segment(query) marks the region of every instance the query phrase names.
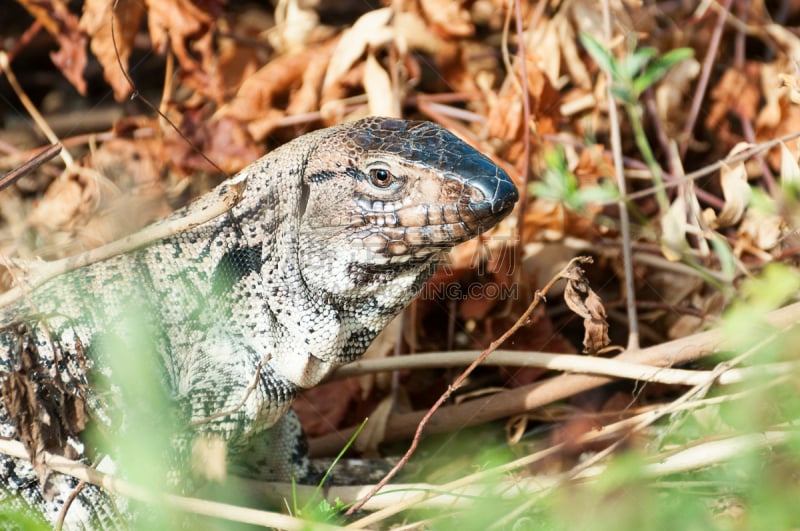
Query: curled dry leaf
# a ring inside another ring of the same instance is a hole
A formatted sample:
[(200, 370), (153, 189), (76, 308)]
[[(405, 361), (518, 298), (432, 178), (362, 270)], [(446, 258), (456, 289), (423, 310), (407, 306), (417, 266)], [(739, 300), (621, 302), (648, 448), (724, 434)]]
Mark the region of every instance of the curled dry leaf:
[(377, 116), (383, 116), (399, 118), (400, 116), (399, 102), (395, 100), (391, 82), (388, 74), (380, 64), (371, 51), (368, 55), (363, 73), (363, 84), (366, 92), (370, 114)]
[(780, 142), (781, 152), (780, 176), (782, 185), (785, 187), (795, 188), (800, 186), (800, 167), (798, 164), (797, 157), (792, 154), (784, 142)]
[(181, 66), (181, 77), (187, 85), (215, 102), (223, 101), (225, 91), (218, 66), (214, 42), (215, 17), (221, 12), (222, 0), (205, 0), (203, 10), (190, 0), (145, 0), (149, 32), (154, 47), (164, 53), (167, 49), (167, 43)]
[(800, 104), (800, 84), (797, 77), (783, 73), (779, 73), (778, 78), (781, 83), (781, 87), (789, 89), (789, 97), (791, 102), (795, 104)]
[(319, 26), (319, 15), (309, 6), (301, 4), (308, 4), (297, 0), (279, 0), (275, 8), (275, 26), (268, 34), (269, 43), (280, 53), (295, 53), (303, 50), (311, 40), (311, 37)]
[(584, 318), (585, 334), (583, 344), (585, 353), (597, 353), (611, 342), (608, 334), (608, 324), (606, 320), (606, 312), (600, 298), (591, 288), (583, 270), (578, 265), (577, 259), (561, 276), (567, 280), (564, 296), (565, 303), (575, 313)]
[[(511, 141), (509, 148), (503, 155), (507, 160), (523, 161), (524, 148), (522, 141), (523, 121), (520, 85), (509, 75), (500, 90), (498, 97), (489, 101), (488, 126), (490, 136)], [(526, 58), (527, 86), (531, 105), (531, 115), (536, 124), (536, 131), (538, 135), (557, 134), (560, 120), (560, 93), (550, 82), (547, 74), (542, 70), (536, 57), (528, 54)], [(515, 67), (515, 75), (520, 76), (520, 69), (518, 63)]]
[(789, 226), (782, 216), (764, 211), (759, 209), (749, 209), (746, 213), (742, 222), (739, 228), (739, 237), (737, 241), (737, 245), (742, 245), (766, 251), (774, 250), (790, 230)]
[[(119, 0), (115, 3), (104, 0), (86, 0), (80, 22), (80, 28), (90, 36), (90, 48), (102, 67), (104, 77), (111, 86), (116, 100), (121, 101), (130, 94), (132, 88), (120, 66), (127, 68), (134, 40), (144, 13), (144, 4), (139, 0)], [(112, 9), (114, 9), (113, 18), (114, 37), (112, 40)]]
[(700, 72), (701, 66), (699, 61), (693, 57), (681, 61), (672, 67), (664, 77), (657, 85), (655, 91), (655, 98), (657, 113), (667, 136), (673, 136), (679, 134), (686, 119), (689, 107), (686, 103), (694, 80)]
[[(789, 64), (784, 61), (777, 60), (771, 63), (764, 64), (761, 69), (761, 86), (765, 102), (761, 108), (756, 120), (755, 135), (757, 140), (762, 141), (769, 140), (793, 133), (800, 129), (800, 106), (794, 100), (797, 96), (793, 87), (797, 85), (796, 79), (788, 84), (784, 82), (791, 77), (786, 75), (787, 70), (795, 72), (797, 62)], [(782, 163), (780, 150), (776, 148), (769, 151), (765, 158), (772, 168), (780, 168)]]
[(738, 121), (734, 124), (731, 120), (731, 114), (736, 115), (745, 120), (753, 120), (756, 116), (760, 104), (761, 98), (758, 82), (760, 75), (760, 64), (748, 63), (743, 71), (733, 68), (726, 70), (721, 79), (710, 92), (710, 98), (713, 102), (704, 123), (708, 129), (716, 132), (720, 145), (732, 145), (741, 140), (740, 127)]
[(39, 21), (46, 30), (59, 44), (59, 50), (50, 54), (51, 60), (81, 95), (85, 95), (87, 87), (83, 75), (87, 64), (86, 43), (86, 36), (80, 30), (78, 19), (69, 11), (65, 2), (61, 0), (17, 0), (33, 16)]
[[(676, 339), (688, 336), (701, 330), (708, 323), (708, 319), (693, 315), (686, 314), (678, 317), (669, 329), (667, 334), (670, 339)], [(704, 316), (718, 316), (722, 313), (726, 302), (725, 297), (720, 291), (715, 291), (702, 295), (696, 292), (692, 297), (692, 306), (699, 309)]]
[[(363, 355), (363, 359), (380, 359), (389, 357), (393, 352), (396, 345), (400, 342), (403, 331), (403, 315), (401, 313), (392, 320), (378, 335), (369, 346)], [(386, 388), (389, 383), (390, 377), (388, 373), (366, 374), (357, 378), (361, 389), (361, 397), (364, 401), (372, 391), (376, 383), (381, 387)]]
[(307, 390), (293, 403), (292, 407), (298, 415), (306, 433), (310, 436), (315, 436), (329, 433), (339, 427), (348, 414), (352, 411), (354, 401), (358, 401), (360, 392), (359, 385), (355, 377), (326, 383)]
[(55, 180), (48, 188), (41, 200), (36, 203), (28, 218), (28, 223), (41, 231), (69, 230), (76, 225), (84, 222), (87, 216), (93, 212), (99, 199), (99, 191), (92, 181), (87, 181), (79, 176), (75, 175), (70, 177)]
[(430, 23), (431, 30), (442, 37), (466, 37), (474, 34), (474, 26), (472, 23), (470, 15), (466, 8), (464, 0), (420, 0), (420, 6), (425, 17)]
[[(557, 34), (556, 38), (559, 44), (561, 50), (561, 54), (551, 53), (547, 55), (555, 56), (548, 61), (552, 64), (555, 60), (554, 57), (564, 55), (564, 64), (571, 78), (576, 85), (582, 89), (587, 90), (591, 90), (591, 78), (581, 58), (581, 52), (578, 46), (578, 42), (573, 25), (569, 18), (566, 10), (560, 10), (552, 20), (550, 24), (544, 23), (548, 26), (551, 26)], [(553, 73), (552, 69), (544, 68), (553, 84), (557, 83), (559, 77), (552, 77)], [(542, 50), (551, 50), (556, 48), (543, 47)], [(551, 39), (545, 38), (545, 42), (550, 42)]]
[(392, 30), (388, 24), (392, 17), (392, 8), (381, 8), (364, 14), (347, 30), (342, 35), (330, 62), (323, 84), (324, 89), (341, 79), (364, 53), (368, 46), (377, 46), (391, 39), (393, 34)]
[(688, 246), (686, 239), (687, 217), (687, 213), (686, 204), (683, 195), (678, 195), (668, 209), (661, 221), (661, 247), (663, 256), (671, 261), (679, 261), (682, 257)]
[[(724, 227), (732, 225), (740, 221), (748, 205), (752, 192), (747, 180), (747, 171), (744, 163), (740, 162), (731, 166), (724, 165), (720, 171), (720, 180), (725, 202), (721, 212), (715, 216), (711, 210), (706, 210), (707, 222), (713, 228)], [(730, 152), (731, 157), (753, 146), (746, 143), (740, 143)]]
[[(761, 85), (765, 102), (759, 112), (756, 121), (756, 127), (760, 130), (773, 128), (777, 127), (784, 118), (786, 112), (786, 108), (790, 102), (791, 86), (785, 82), (788, 76), (785, 76), (785, 65), (781, 62), (776, 62), (765, 64), (761, 66)], [(780, 82), (775, 82), (777, 77)]]
[(275, 103), (280, 97), (298, 89), (296, 93), (297, 97), (291, 100), (289, 106), (295, 112), (308, 112), (315, 106), (322, 72), (330, 60), (337, 40), (333, 40), (327, 43), (309, 48), (302, 52), (279, 57), (269, 62), (244, 81), (233, 100), (219, 111), (219, 115), (234, 118), (246, 124), (250, 134), (256, 141), (260, 141), (273, 130), (277, 121), (286, 115), (285, 111), (277, 107)]
[[(76, 458), (76, 453), (69, 440), (77, 437), (85, 427), (87, 419), (85, 407), (85, 384), (73, 374), (63, 375), (68, 378), (54, 378), (50, 369), (41, 364), (37, 344), (32, 339), (34, 333), (28, 324), (12, 323), (1, 330), (15, 343), (11, 351), (18, 353), (0, 387), (0, 399), (13, 423), (16, 436), (25, 447), (41, 484), (48, 490), (46, 481), (49, 471), (44, 460), (44, 452), (58, 453), (68, 458)], [(82, 345), (78, 342), (74, 345), (78, 354), (74, 369), (80, 374), (85, 374), (85, 359)], [(71, 382), (69, 388), (64, 381)]]
[(192, 470), (196, 477), (212, 481), (222, 482), (226, 479), (227, 473), (226, 459), (227, 447), (226, 440), (219, 435), (207, 434), (202, 434), (193, 441), (192, 447), (191, 460)]

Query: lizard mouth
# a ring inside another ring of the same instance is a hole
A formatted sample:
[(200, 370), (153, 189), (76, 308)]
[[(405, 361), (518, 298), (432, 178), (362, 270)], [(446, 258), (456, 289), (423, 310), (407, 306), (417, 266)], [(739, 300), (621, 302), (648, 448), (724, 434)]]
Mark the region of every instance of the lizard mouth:
[(472, 238), (490, 229), (511, 212), (519, 196), (516, 188), (506, 173), (494, 166), (495, 172), (492, 176), (467, 179), (460, 177), (448, 179), (442, 187), (438, 198), (431, 202), (404, 204), (392, 206), (382, 202), (371, 202), (365, 199), (358, 201), (362, 210), (356, 223), (364, 228), (360, 241), (366, 249), (389, 258), (392, 263), (411, 261), (448, 249), (457, 244)]

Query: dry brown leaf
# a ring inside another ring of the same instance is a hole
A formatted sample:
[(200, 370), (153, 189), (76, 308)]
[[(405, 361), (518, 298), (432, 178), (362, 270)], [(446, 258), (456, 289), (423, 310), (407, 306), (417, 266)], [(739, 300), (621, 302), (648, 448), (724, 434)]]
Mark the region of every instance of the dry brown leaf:
[[(190, 109), (184, 107), (180, 127), (183, 137), (173, 130), (168, 130), (163, 141), (164, 153), (161, 160), (168, 160), (172, 169), (188, 174), (198, 169), (205, 171), (217, 172), (219, 168), (231, 176), (264, 154), (263, 149), (258, 146), (240, 120), (225, 116), (209, 119), (204, 107)], [(217, 166), (210, 165), (208, 160), (213, 161)]]
[[(393, 353), (396, 346), (401, 340), (401, 336), (403, 332), (403, 315), (401, 314), (393, 319), (378, 335), (369, 346), (363, 355), (363, 359), (382, 359), (388, 357)], [(385, 378), (387, 373), (380, 373), (376, 375), (366, 374), (357, 378), (361, 389), (361, 399), (365, 401), (375, 387), (376, 381), (380, 387), (386, 388), (389, 383)]]
[(85, 168), (73, 175), (66, 175), (52, 182), (31, 210), (27, 222), (37, 230), (40, 245), (53, 248), (46, 253), (56, 252), (58, 256), (92, 248), (127, 235), (168, 214), (171, 210), (164, 197), (163, 173), (165, 160), (164, 141), (156, 138), (119, 138), (110, 139), (94, 149), (82, 163)]
[(394, 97), (394, 93), (389, 75), (383, 68), (372, 53), (370, 52), (367, 57), (363, 74), (363, 84), (366, 91), (370, 115), (381, 116), (400, 118), (399, 102)]
[[(76, 438), (85, 427), (87, 419), (84, 399), (86, 390), (77, 374), (85, 374), (85, 360), (83, 347), (79, 341), (71, 346), (77, 353), (75, 366), (66, 379), (52, 377), (51, 369), (41, 364), (38, 349), (33, 337), (44, 332), (41, 324), (12, 323), (5, 326), (3, 332), (7, 333), (15, 344), (11, 351), (19, 354), (10, 361), (11, 365), (0, 386), (0, 399), (12, 422), (16, 435), (26, 448), (37, 476), (45, 491), (45, 496), (51, 495), (47, 481), (49, 470), (44, 460), (44, 451), (61, 454), (68, 458), (74, 458), (78, 455), (68, 439)], [(63, 380), (70, 381), (69, 389)]]
[(688, 248), (688, 244), (686, 240), (687, 216), (687, 210), (685, 201), (683, 195), (678, 195), (672, 203), (663, 217), (661, 221), (661, 247), (663, 256), (671, 261), (679, 261)]
[(783, 73), (779, 73), (778, 78), (781, 83), (781, 88), (787, 88), (789, 91), (789, 97), (791, 102), (795, 104), (800, 104), (800, 84), (796, 76)]
[(782, 216), (766, 212), (759, 209), (748, 209), (739, 228), (739, 238), (742, 244), (746, 243), (758, 249), (765, 251), (769, 251), (775, 248), (787, 234), (788, 227), (787, 223)]
[(381, 8), (362, 15), (350, 28), (343, 32), (330, 62), (323, 84), (324, 89), (339, 81), (365, 52), (368, 46), (378, 46), (393, 39), (393, 31), (388, 25), (392, 17), (392, 8)]
[(89, 214), (94, 211), (94, 206), (98, 200), (98, 193), (92, 182), (88, 182), (77, 175), (70, 178), (56, 179), (48, 188), (41, 200), (36, 203), (28, 218), (28, 223), (41, 231), (67, 230), (85, 221)]
[(710, 92), (710, 97), (712, 104), (705, 120), (706, 127), (715, 133), (722, 146), (728, 146), (733, 145), (741, 140), (740, 127), (739, 123), (731, 124), (731, 112), (746, 120), (753, 120), (756, 116), (758, 108), (760, 104), (761, 96), (757, 81), (760, 77), (760, 65), (751, 62), (746, 64), (744, 71), (733, 68), (727, 69), (720, 80)]
[[(787, 65), (784, 61), (776, 60), (775, 62), (764, 64), (761, 69), (761, 91), (765, 102), (759, 113), (755, 123), (756, 127), (755, 136), (757, 141), (767, 141), (788, 134), (793, 133), (800, 129), (800, 107), (792, 100), (794, 91), (791, 86), (781, 82), (781, 76), (785, 76), (786, 70), (797, 68), (793, 65)], [(769, 151), (766, 159), (772, 168), (780, 168), (782, 163), (780, 150), (776, 148)]]
[[(307, 101), (309, 91), (315, 96), (318, 92), (319, 73), (331, 56), (335, 45), (335, 41), (309, 48), (300, 53), (279, 57), (269, 62), (244, 81), (233, 100), (219, 111), (218, 115), (234, 118), (247, 124), (248, 131), (256, 141), (260, 141), (273, 130), (277, 120), (285, 116), (286, 112), (276, 106), (275, 102), (283, 96), (298, 88), (301, 82), (307, 81), (314, 84), (304, 91), (304, 108), (314, 102)], [(311, 69), (315, 75), (306, 80), (306, 73)], [(311, 110), (294, 107), (294, 111), (306, 111)]]
[(615, 170), (611, 156), (603, 147), (601, 144), (595, 144), (581, 150), (576, 164), (570, 168), (577, 179), (581, 188), (596, 185), (604, 178), (614, 178), (615, 174)]
[(420, 6), (425, 17), (430, 24), (428, 31), (432, 31), (438, 35), (445, 38), (460, 37), (466, 37), (474, 34), (474, 29), (469, 12), (464, 5), (468, 3), (464, 0), (419, 0)]
[(747, 172), (744, 164), (737, 164), (732, 167), (723, 166), (720, 172), (721, 184), (725, 200), (725, 205), (716, 220), (716, 226), (721, 227), (728, 226), (737, 223), (741, 218), (749, 202), (752, 193), (749, 185), (747, 181)]
[[(747, 179), (747, 171), (744, 163), (738, 163), (731, 166), (723, 165), (720, 171), (720, 181), (723, 192), (725, 203), (719, 215), (707, 217), (708, 224), (713, 228), (730, 226), (738, 222), (742, 217), (749, 203), (752, 192)], [(746, 143), (740, 143), (731, 151), (730, 157), (753, 146)]]
[[(554, 18), (551, 24), (557, 33), (557, 37), (566, 68), (575, 84), (585, 90), (590, 90), (592, 85), (590, 76), (581, 57), (581, 51), (578, 46), (578, 41), (576, 37), (574, 28), (565, 11), (561, 11)], [(551, 78), (551, 82), (555, 84), (558, 78)]]
[(51, 60), (81, 95), (86, 95), (86, 82), (83, 76), (87, 63), (86, 44), (87, 40), (85, 35), (80, 31), (77, 17), (70, 13), (65, 2), (61, 0), (18, 0), (19, 3), (33, 15), (59, 44), (59, 50), (50, 54)]
[(287, 115), (294, 115), (313, 112), (320, 108), (321, 89), (323, 81), (330, 59), (330, 55), (337, 40), (333, 39), (323, 48), (318, 48), (305, 68), (299, 89), (292, 93), (289, 104), (287, 106)]
[[(530, 32), (530, 36), (526, 41), (526, 55), (533, 58), (537, 61), (539, 69), (543, 71), (547, 76), (551, 84), (558, 85), (561, 71), (562, 57), (562, 53), (552, 53), (551, 50), (558, 50), (560, 46), (559, 27), (555, 20), (545, 20), (541, 21), (537, 27)], [(566, 23), (568, 28), (570, 26), (562, 14), (564, 12), (560, 12), (556, 16), (560, 21)]]
[(564, 294), (565, 303), (574, 312), (584, 318), (585, 334), (583, 344), (585, 353), (597, 353), (610, 343), (608, 333), (608, 324), (606, 320), (606, 312), (600, 298), (591, 288), (583, 270), (576, 264), (574, 264), (561, 276), (568, 281)]
[[(80, 20), (80, 27), (90, 38), (90, 47), (103, 69), (103, 75), (114, 91), (114, 96), (117, 101), (123, 101), (131, 92), (132, 88), (121, 68), (127, 68), (134, 40), (144, 13), (144, 4), (139, 0), (118, 0), (115, 4), (106, 0), (85, 0), (83, 14)], [(112, 39), (112, 6), (114, 6), (114, 39)]]
[(522, 102), (519, 97), (519, 91), (514, 84), (509, 76), (507, 77), (502, 86), (497, 97), (489, 102), (488, 124), (489, 134), (492, 137), (512, 141), (518, 139), (521, 134), (522, 120)]
[(380, 444), (384, 442), (385, 438), (386, 427), (389, 419), (393, 411), (393, 401), (391, 396), (386, 396), (370, 414), (369, 420), (364, 427), (352, 446), (366, 457), (376, 457), (380, 455), (378, 448)]
[(220, 20), (220, 31), (226, 31), (228, 26), (235, 29), (237, 38), (230, 38), (218, 39), (217, 45), (218, 53), (218, 67), (221, 75), (226, 85), (226, 90), (233, 94), (240, 88), (242, 83), (257, 71), (263, 64), (264, 51), (259, 47), (252, 44), (260, 39), (262, 34), (275, 25), (272, 17), (259, 8), (251, 7), (245, 9), (230, 20), (224, 20), (225, 27)]
[(562, 204), (557, 202), (544, 199), (534, 199), (531, 203), (525, 213), (523, 220), (525, 227), (525, 233), (531, 235), (535, 235), (548, 241), (556, 241), (562, 239), (565, 234), (568, 221), (568, 215), (566, 207)]
[(181, 78), (187, 85), (215, 102), (223, 102), (225, 95), (224, 86), (217, 63), (217, 56), (213, 43), (215, 19), (221, 12), (222, 0), (205, 0), (202, 9), (190, 0), (145, 0), (150, 37), (154, 47), (163, 53), (167, 51), (167, 44), (178, 60)]
[(783, 187), (796, 187), (800, 186), (800, 167), (798, 164), (797, 157), (792, 154), (784, 142), (780, 142), (781, 154), (780, 177)]
[(191, 458), (192, 472), (198, 478), (213, 481), (222, 482), (226, 479), (227, 473), (227, 462), (226, 458), (227, 450), (227, 444), (224, 438), (220, 435), (208, 434), (203, 433), (196, 437), (192, 444)]
[[(490, 136), (512, 141), (510, 148), (502, 155), (509, 160), (516, 160), (518, 166), (522, 163), (524, 147), (521, 140), (523, 123), (521, 98), (519, 93), (520, 85), (510, 76), (505, 80), (497, 98), (489, 101), (488, 126)], [(535, 57), (526, 55), (527, 87), (529, 92), (531, 116), (536, 125), (536, 133), (540, 135), (557, 134), (560, 120), (560, 93), (550, 82), (547, 75), (539, 68)], [(515, 69), (518, 76), (520, 68), (518, 64)]]
[(275, 26), (268, 34), (269, 41), (279, 54), (302, 52), (311, 40), (316, 30), (319, 26), (319, 15), (309, 6), (301, 4), (308, 4), (297, 0), (279, 0), (275, 8)]
[(399, 48), (406, 48), (400, 50), (404, 55), (410, 49), (419, 50), (432, 55), (437, 54), (443, 47), (447, 47), (448, 43), (429, 31), (425, 21), (415, 13), (404, 12), (402, 13), (396, 13), (392, 21), (392, 28), (396, 35)]
[(322, 435), (334, 431), (338, 428), (349, 411), (352, 401), (357, 399), (359, 392), (359, 385), (355, 379), (351, 378), (321, 384), (305, 391), (291, 406), (301, 419), (305, 432), (310, 436)]
[(758, 114), (756, 121), (756, 125), (757, 129), (773, 128), (777, 127), (783, 118), (788, 101), (788, 95), (792, 92), (786, 84), (776, 81), (777, 76), (779, 81), (785, 70), (784, 65), (777, 62), (764, 64), (761, 69), (761, 88), (765, 102)]
[[(676, 339), (688, 336), (699, 331), (706, 326), (709, 321), (701, 318), (695, 315), (683, 314), (669, 328), (667, 336), (671, 339)], [(724, 295), (718, 291), (714, 291), (707, 295), (703, 296), (695, 294), (692, 301), (692, 306), (699, 309), (704, 315), (713, 316), (719, 316), (724, 308), (726, 303)]]
[(655, 99), (658, 116), (667, 135), (671, 137), (680, 134), (684, 125), (689, 108), (686, 103), (694, 80), (700, 72), (701, 66), (699, 61), (692, 57), (684, 60), (673, 66), (655, 88)]

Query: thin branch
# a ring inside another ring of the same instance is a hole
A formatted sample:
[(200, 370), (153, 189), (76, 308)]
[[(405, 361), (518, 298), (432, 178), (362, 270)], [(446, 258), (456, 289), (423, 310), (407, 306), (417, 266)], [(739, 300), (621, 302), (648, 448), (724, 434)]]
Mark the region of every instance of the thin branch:
[[(514, 478), (513, 489), (514, 493), (522, 492), (527, 500), (533, 495), (552, 490), (569, 480), (582, 479), (593, 479), (605, 470), (604, 466), (591, 466), (605, 456), (636, 431), (640, 431), (665, 415), (679, 411), (746, 398), (755, 391), (751, 389), (732, 395), (715, 397), (711, 399), (692, 399), (714, 382), (714, 375), (710, 375), (709, 379), (690, 389), (678, 399), (663, 406), (654, 408), (639, 415), (591, 430), (579, 436), (572, 444), (581, 445), (607, 440), (612, 436), (623, 436), (604, 451), (597, 454), (591, 459), (580, 464), (568, 472), (551, 476), (536, 476), (524, 479)], [(540, 461), (562, 450), (566, 443), (561, 442), (548, 448), (499, 466), (463, 477), (439, 487), (440, 491), (449, 492), (477, 483), (485, 484), (489, 480)], [(389, 506), (351, 524), (352, 525), (370, 526), (388, 517), (438, 495), (434, 492), (422, 494), (401, 504)], [(716, 454), (712, 454), (705, 462), (694, 461), (700, 466), (707, 466), (719, 461), (714, 460)], [(651, 460), (657, 466), (665, 460), (658, 456)], [(508, 487), (503, 488), (502, 484), (492, 494), (508, 491)], [(717, 367), (718, 371), (726, 370), (729, 364), (721, 364)], [(755, 347), (738, 358), (745, 357), (754, 351)], [(779, 379), (775, 379), (762, 388), (771, 386)]]
[(270, 360), (271, 357), (268, 353), (259, 363), (256, 368), (254, 379), (245, 391), (244, 395), (238, 403), (228, 409), (219, 411), (211, 415), (190, 422), (189, 427), (195, 427), (209, 423), (217, 419), (234, 414), (242, 407), (243, 407), (249, 397), (256, 388), (260, 380), (261, 372), (266, 363)]
[[(101, 472), (80, 462), (47, 452), (42, 452), (45, 464), (54, 471), (69, 475), (102, 488), (107, 491), (119, 494), (126, 497), (147, 503), (159, 503), (171, 508), (202, 515), (238, 522), (290, 530), (308, 530), (309, 522), (283, 514), (237, 506), (203, 499), (187, 497), (161, 492), (153, 492), (106, 473)], [(0, 453), (25, 460), (29, 460), (28, 454), (22, 442), (10, 440), (0, 440)], [(341, 530), (341, 527), (315, 522), (312, 527), (330, 531)]]
[(708, 85), (712, 69), (714, 65), (725, 23), (733, 0), (726, 0), (722, 9), (711, 37), (703, 63), (697, 88), (695, 92), (685, 126), (680, 139), (680, 151), (681, 157), (685, 157), (699, 113)]
[[(679, 186), (688, 180), (697, 180), (708, 176), (718, 171), (724, 166), (746, 161), (758, 154), (768, 151), (781, 144), (795, 139), (800, 138), (800, 131), (795, 131), (769, 141), (766, 141), (747, 149), (736, 155), (723, 159), (687, 174), (683, 177), (679, 177), (669, 182), (663, 184), (663, 188), (668, 189), (674, 187)], [(626, 196), (628, 201), (632, 201), (653, 195), (656, 187), (654, 186), (631, 193)], [(603, 201), (597, 203), (600, 205), (607, 205), (614, 204), (613, 200)]]
[[(131, 97), (139, 100), (155, 113), (173, 129), (186, 143), (189, 147), (212, 167), (222, 174), (226, 175), (225, 171), (213, 161), (190, 139), (183, 132), (161, 109), (153, 105), (148, 99), (141, 95), (122, 61), (116, 39), (116, 11), (119, 0), (114, 0), (111, 10), (110, 17), (110, 23), (111, 37), (118, 66), (121, 73), (131, 87)], [(164, 93), (166, 94), (168, 87), (165, 86)], [(167, 64), (171, 67), (171, 62)]]
[[(712, 371), (702, 370), (675, 369), (590, 356), (521, 351), (497, 350), (490, 353), (483, 362), (483, 366), (536, 367), (576, 374), (590, 374), (672, 385), (695, 385), (708, 379)], [(337, 370), (331, 379), (337, 379), (368, 374), (391, 371), (454, 367), (464, 366), (472, 362), (482, 351), (468, 351), (434, 352), (379, 359), (359, 360)], [(793, 371), (800, 372), (800, 362), (793, 361), (763, 365), (739, 369), (730, 369), (719, 376), (718, 383), (724, 385), (740, 383), (754, 377), (766, 375), (778, 375)]]
[[(50, 279), (67, 272), (129, 252), (159, 240), (191, 229), (227, 212), (240, 201), (247, 182), (243, 178), (228, 180), (224, 188), (219, 190), (219, 194), (208, 195), (198, 200), (207, 202), (202, 208), (193, 208), (191, 212), (180, 217), (172, 217), (153, 224), (131, 235), (77, 255), (50, 262), (33, 262), (25, 265), (26, 273), (24, 280), (26, 290), (34, 289)], [(19, 285), (0, 295), (0, 307), (10, 304), (23, 295), (23, 288)]]
[[(59, 139), (22, 88), (10, 66), (8, 54), (4, 51), (0, 51), (0, 67), (4, 72), (9, 83), (12, 87), (28, 113), (51, 144), (55, 145), (60, 143)], [(60, 153), (61, 157), (64, 162), (67, 169), (72, 170), (75, 165), (74, 161), (70, 153), (66, 149), (62, 149)]]
[[(614, 165), (620, 197), (617, 203), (620, 217), (620, 229), (622, 237), (624, 283), (629, 331), (627, 349), (632, 351), (639, 349), (639, 328), (637, 310), (635, 302), (635, 288), (634, 283), (630, 221), (626, 198), (627, 194), (621, 143), (620, 127), (616, 103), (612, 90), (613, 82), (613, 73), (606, 70), (608, 107), (611, 135), (611, 141)], [(604, 32), (607, 44), (611, 42), (613, 36), (611, 28), (610, 11), (608, 0), (603, 0), (602, 5)]]
[(544, 299), (546, 294), (556, 282), (563, 278), (567, 279), (567, 272), (577, 263), (589, 261), (586, 257), (575, 257), (540, 290), (536, 292), (534, 299), (526, 310), (514, 324), (500, 337), (491, 343), (489, 347), (480, 354), (456, 379), (425, 414), (418, 424), (417, 428), (409, 448), (402, 458), (366, 496), (347, 511), (346, 515), (351, 515), (362, 507), (367, 500), (373, 496), (394, 477), (397, 473), (408, 461), (418, 446), (423, 430), (432, 416), (441, 406), (463, 383), (469, 374), (473, 372), (489, 354), (498, 348), (521, 327), (527, 323), (534, 310)]
[(56, 143), (41, 149), (35, 156), (28, 160), (17, 168), (8, 173), (0, 179), (0, 190), (2, 190), (10, 185), (20, 178), (32, 172), (59, 154), (63, 148), (62, 143)]
[[(551, 378), (494, 395), (487, 400), (474, 400), (443, 407), (427, 428), (428, 433), (442, 433), (480, 424), (508, 416), (508, 410), (529, 411), (614, 381), (612, 377), (577, 374), (563, 374)], [(720, 328), (634, 351), (626, 351), (612, 359), (619, 361), (640, 363), (646, 365), (667, 367), (696, 360), (712, 354), (723, 348), (736, 346), (727, 344), (726, 336)], [(388, 419), (386, 429), (386, 442), (412, 437), (425, 414), (419, 411), (392, 416)], [(765, 320), (771, 327), (782, 328), (800, 322), (800, 303), (795, 303), (765, 315)], [(310, 440), (312, 456), (330, 453), (330, 449), (340, 447), (343, 437), (346, 441), (356, 428), (348, 428), (336, 433)]]

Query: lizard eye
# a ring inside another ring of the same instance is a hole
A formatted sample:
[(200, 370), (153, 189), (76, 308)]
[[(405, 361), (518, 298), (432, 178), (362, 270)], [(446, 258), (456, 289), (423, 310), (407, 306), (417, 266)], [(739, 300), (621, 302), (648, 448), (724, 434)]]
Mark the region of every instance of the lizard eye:
[(380, 188), (385, 188), (392, 184), (395, 178), (393, 174), (389, 171), (385, 169), (381, 168), (370, 169), (369, 174), (372, 184)]

